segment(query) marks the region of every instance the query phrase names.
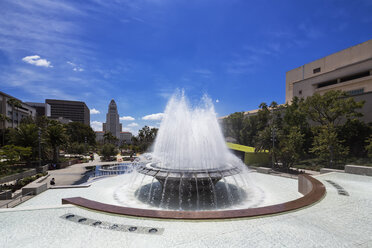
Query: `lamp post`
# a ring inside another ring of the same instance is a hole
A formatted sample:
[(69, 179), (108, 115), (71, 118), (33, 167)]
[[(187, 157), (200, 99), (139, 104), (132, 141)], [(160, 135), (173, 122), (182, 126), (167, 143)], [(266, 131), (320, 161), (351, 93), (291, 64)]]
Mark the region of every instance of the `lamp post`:
[(272, 130), (272, 169), (274, 168), (275, 160), (274, 162), (274, 157), (275, 141), (275, 134), (276, 136), (275, 132), (275, 128), (273, 125)]
[(85, 145), (85, 154), (87, 151), (87, 138), (85, 135), (84, 139)]

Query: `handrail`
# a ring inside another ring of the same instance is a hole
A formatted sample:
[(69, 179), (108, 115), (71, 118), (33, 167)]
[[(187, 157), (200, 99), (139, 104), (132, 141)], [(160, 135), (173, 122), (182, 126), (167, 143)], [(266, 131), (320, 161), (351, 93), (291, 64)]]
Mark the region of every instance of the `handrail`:
[(5, 204), (1, 205), (0, 204), (0, 208), (4, 208), (2, 207), (6, 206), (6, 208), (9, 208), (9, 204), (16, 201), (16, 200), (20, 199), (19, 203), (20, 202), (24, 202), (22, 200), (22, 198), (28, 195), (30, 195), (34, 192), (31, 191), (30, 192), (26, 193), (28, 194), (22, 195), (18, 198), (16, 198)]

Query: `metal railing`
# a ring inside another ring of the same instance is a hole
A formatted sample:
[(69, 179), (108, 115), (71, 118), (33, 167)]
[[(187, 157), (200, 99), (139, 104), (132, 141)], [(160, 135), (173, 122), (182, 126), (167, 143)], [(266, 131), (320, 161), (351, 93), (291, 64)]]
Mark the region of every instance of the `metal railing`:
[(5, 204), (1, 205), (0, 204), (0, 208), (4, 208), (2, 207), (6, 206), (6, 208), (9, 208), (9, 205), (12, 203), (17, 201), (18, 200), (19, 200), (18, 204), (19, 203), (23, 202), (23, 198), (26, 196), (31, 195), (34, 193), (32, 192), (28, 192), (27, 194), (23, 195), (22, 195), (18, 198), (16, 198), (12, 200)]

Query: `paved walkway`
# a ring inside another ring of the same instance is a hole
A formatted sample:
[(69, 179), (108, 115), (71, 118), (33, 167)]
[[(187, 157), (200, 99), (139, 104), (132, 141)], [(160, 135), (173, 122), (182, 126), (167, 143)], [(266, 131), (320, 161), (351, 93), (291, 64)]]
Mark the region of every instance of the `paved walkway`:
[(86, 174), (87, 170), (86, 167), (89, 166), (95, 166), (105, 164), (110, 164), (117, 163), (116, 161), (112, 162), (101, 162), (98, 154), (94, 154), (94, 160), (86, 163), (75, 164), (62, 169), (47, 171), (50, 175), (48, 179), (48, 187), (50, 187), (50, 180), (55, 177), (55, 186), (70, 185), (77, 185), (83, 183), (87, 181), (89, 176), (90, 175)]

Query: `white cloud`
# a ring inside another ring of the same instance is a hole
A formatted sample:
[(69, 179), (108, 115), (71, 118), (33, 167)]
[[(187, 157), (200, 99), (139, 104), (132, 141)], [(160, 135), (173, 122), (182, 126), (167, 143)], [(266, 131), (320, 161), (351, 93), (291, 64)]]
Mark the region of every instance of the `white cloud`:
[(96, 131), (102, 131), (102, 122), (96, 121), (92, 121), (90, 124), (93, 130)]
[(67, 60), (67, 64), (71, 65), (73, 67), (73, 71), (81, 72), (85, 70), (84, 69), (72, 62), (68, 61)]
[(215, 102), (218, 103), (219, 103), (219, 99), (216, 99)]
[(92, 109), (90, 109), (90, 114), (100, 114), (100, 111), (94, 108)]
[(135, 127), (139, 126), (138, 123), (132, 122), (134, 123), (131, 123), (127, 126), (130, 127)]
[(135, 118), (131, 116), (123, 116), (119, 118), (121, 121), (131, 121), (135, 120)]
[(141, 118), (144, 120), (160, 120), (164, 117), (164, 113), (155, 113), (157, 114), (153, 114), (147, 115)]
[(73, 68), (73, 71), (77, 71), (80, 72), (84, 71), (84, 69), (82, 68), (75, 67), (77, 68)]
[(34, 55), (30, 56), (27, 56), (23, 58), (22, 57), (22, 62), (23, 61), (30, 64), (38, 66), (49, 67), (54, 67), (51, 64), (51, 62), (46, 60), (47, 59), (41, 59), (39, 55)]

